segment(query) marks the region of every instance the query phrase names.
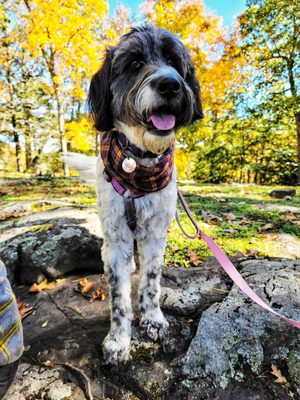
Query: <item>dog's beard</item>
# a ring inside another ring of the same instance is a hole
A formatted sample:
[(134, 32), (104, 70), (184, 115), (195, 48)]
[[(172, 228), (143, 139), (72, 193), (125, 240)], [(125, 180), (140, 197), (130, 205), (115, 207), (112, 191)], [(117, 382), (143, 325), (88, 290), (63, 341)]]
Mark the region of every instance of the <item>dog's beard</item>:
[(172, 129), (168, 135), (164, 136), (162, 136), (154, 135), (147, 130), (145, 130), (143, 136), (143, 143), (146, 149), (156, 154), (160, 154), (167, 150), (170, 146), (174, 144), (175, 140), (175, 133)]
[(123, 122), (119, 121), (115, 121), (115, 128), (119, 131), (123, 133), (127, 137), (129, 141), (138, 147), (142, 150), (151, 152), (157, 154), (161, 154), (174, 144), (175, 140), (175, 132), (173, 129), (167, 136), (161, 136), (155, 135), (149, 131), (146, 127), (141, 125), (137, 126), (130, 126)]

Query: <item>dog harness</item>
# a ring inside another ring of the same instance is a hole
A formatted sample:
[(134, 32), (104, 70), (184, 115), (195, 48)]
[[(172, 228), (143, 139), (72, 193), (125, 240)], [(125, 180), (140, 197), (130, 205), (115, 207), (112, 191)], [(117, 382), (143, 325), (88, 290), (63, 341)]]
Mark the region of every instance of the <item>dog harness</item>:
[[(147, 151), (143, 151), (129, 142), (125, 135), (115, 131), (111, 131), (102, 134), (101, 139), (100, 151), (104, 166), (104, 176), (105, 180), (111, 183), (113, 187), (124, 199), (126, 217), (129, 228), (133, 231), (136, 226), (136, 216), (134, 203), (134, 199), (162, 189), (168, 185), (171, 179), (174, 166), (174, 145), (167, 149), (163, 154), (159, 155)], [(147, 167), (138, 163), (131, 157), (140, 158), (157, 158), (158, 160), (153, 167)], [(123, 167), (127, 160), (129, 167), (133, 166), (134, 169)]]

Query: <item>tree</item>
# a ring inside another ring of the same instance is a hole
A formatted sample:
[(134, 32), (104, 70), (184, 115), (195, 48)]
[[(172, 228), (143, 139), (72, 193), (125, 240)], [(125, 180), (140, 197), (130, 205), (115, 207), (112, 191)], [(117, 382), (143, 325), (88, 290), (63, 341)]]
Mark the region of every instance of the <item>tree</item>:
[[(82, 2), (71, 0), (64, 2), (57, 0), (24, 0), (28, 13), (28, 23), (26, 29), (26, 39), (25, 48), (30, 49), (36, 57), (42, 57), (48, 75), (43, 84), (48, 88), (48, 94), (54, 101), (56, 108), (58, 132), (59, 132), (60, 150), (64, 152), (68, 150), (65, 138), (65, 115), (71, 112), (74, 106), (74, 99), (78, 101), (84, 97), (88, 81), (98, 66), (99, 61), (96, 55), (103, 51), (103, 46), (98, 39), (102, 19), (107, 11), (107, 3), (103, 0), (86, 0)], [(68, 165), (64, 164), (65, 177), (69, 175)]]
[[(27, 170), (37, 164), (44, 147), (51, 137), (53, 132), (53, 114), (50, 109), (50, 105), (41, 79), (44, 71), (43, 66), (39, 59), (33, 57), (31, 53), (19, 45), (25, 41), (24, 32), (24, 28), (26, 23), (26, 19), (21, 17), (22, 13), (22, 2), (16, 1), (8, 2), (2, 8), (2, 13), (0, 35), (0, 87), (1, 93), (0, 106), (0, 110), (2, 117), (2, 123), (0, 127), (0, 132), (3, 139), (7, 142), (13, 141), (15, 146), (15, 150), (17, 170), (20, 172)], [(23, 160), (24, 149), (25, 151), (25, 164)], [(14, 21), (18, 21), (17, 25)]]
[(270, 108), (274, 107), (274, 113), (281, 103), (285, 109), (290, 110), (294, 116), (296, 128), (297, 139), (298, 173), (297, 181), (300, 185), (300, 67), (300, 4), (298, 0), (247, 0), (248, 9), (239, 17), (242, 40), (242, 48), (245, 54), (256, 71), (254, 83), (256, 90), (256, 101), (261, 103), (266, 102)]

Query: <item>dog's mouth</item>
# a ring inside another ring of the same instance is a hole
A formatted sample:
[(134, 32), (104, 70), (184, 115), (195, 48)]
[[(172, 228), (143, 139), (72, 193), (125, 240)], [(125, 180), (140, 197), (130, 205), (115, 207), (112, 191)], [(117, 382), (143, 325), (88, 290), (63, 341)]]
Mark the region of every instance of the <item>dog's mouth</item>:
[(176, 124), (176, 116), (174, 112), (170, 108), (166, 107), (160, 107), (157, 109), (152, 111), (147, 118), (147, 124), (152, 132), (163, 136), (169, 134), (169, 132), (173, 130)]

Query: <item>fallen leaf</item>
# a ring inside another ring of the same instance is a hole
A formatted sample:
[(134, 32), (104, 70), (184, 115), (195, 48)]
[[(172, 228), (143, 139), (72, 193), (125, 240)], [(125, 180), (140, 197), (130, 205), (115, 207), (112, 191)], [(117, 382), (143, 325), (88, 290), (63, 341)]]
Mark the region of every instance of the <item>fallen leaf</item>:
[(288, 212), (284, 214), (285, 218), (290, 221), (294, 221), (298, 220), (298, 217), (292, 212)]
[(80, 288), (82, 293), (85, 294), (89, 292), (94, 287), (94, 283), (90, 281), (89, 282), (87, 278), (82, 278), (79, 282)]
[(17, 303), (19, 312), (22, 320), (24, 319), (34, 311), (33, 307), (28, 307), (28, 304), (26, 304), (22, 302), (18, 299), (17, 298)]
[(224, 216), (227, 221), (231, 221), (235, 219), (236, 219), (236, 215), (235, 215), (232, 213), (223, 213)]
[(234, 234), (238, 232), (239, 231), (233, 228), (227, 228), (229, 229), (224, 229), (224, 232), (230, 234)]
[(48, 320), (46, 321), (42, 324), (42, 328), (44, 328), (48, 326), (48, 322), (50, 322)]
[(56, 286), (66, 280), (64, 279), (57, 279), (57, 280), (52, 282), (48, 282), (46, 278), (45, 280), (44, 280), (40, 283), (39, 284), (35, 283), (29, 288), (29, 292), (32, 293), (38, 293), (44, 290), (47, 290), (52, 289)]
[(249, 219), (245, 217), (244, 217), (239, 221), (235, 221), (235, 224), (242, 225), (248, 225), (252, 223), (253, 222)]
[(219, 217), (215, 215), (208, 213), (207, 213), (203, 210), (201, 210), (202, 216), (204, 222), (214, 222), (218, 224), (220, 224), (222, 221), (223, 220)]
[(53, 228), (54, 226), (54, 224), (40, 224), (42, 225), (31, 226), (33, 227), (29, 228), (29, 231), (34, 232), (45, 232)]
[(229, 293), (229, 290), (220, 288), (212, 288), (211, 290), (214, 292), (218, 293), (222, 293), (226, 294), (224, 293)]
[(272, 369), (271, 374), (272, 374), (278, 379), (275, 379), (275, 383), (286, 384), (287, 382), (286, 378), (282, 375), (281, 371), (278, 369), (276, 365), (272, 363), (271, 366)]
[(274, 226), (273, 224), (269, 223), (267, 224), (266, 224), (263, 226), (257, 228), (258, 231), (260, 232), (272, 229)]
[(246, 256), (255, 257), (260, 255), (260, 251), (256, 248), (252, 248), (248, 250), (246, 254)]
[(47, 367), (54, 367), (54, 363), (50, 360), (45, 360), (47, 361), (42, 362), (43, 365)]
[(188, 253), (188, 255), (192, 263), (197, 267), (203, 263), (201, 256), (194, 251), (193, 250), (189, 250)]
[(91, 297), (89, 302), (91, 303), (92, 302), (95, 300), (105, 301), (103, 300), (105, 300), (105, 296), (104, 292), (102, 288), (97, 289), (96, 291), (92, 292)]

